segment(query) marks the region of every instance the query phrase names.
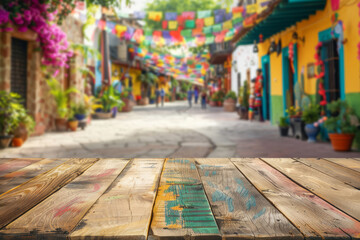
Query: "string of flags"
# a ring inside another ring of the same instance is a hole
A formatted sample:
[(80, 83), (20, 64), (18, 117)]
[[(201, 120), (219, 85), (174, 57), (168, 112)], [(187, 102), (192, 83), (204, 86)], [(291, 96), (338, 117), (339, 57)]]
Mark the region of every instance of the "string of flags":
[(146, 67), (150, 68), (157, 72), (174, 77), (176, 79), (181, 79), (194, 82), (196, 83), (203, 84), (204, 78), (208, 70), (211, 69), (211, 65), (208, 62), (210, 55), (209, 53), (204, 53), (188, 56), (183, 58), (175, 57), (169, 54), (160, 54), (155, 52), (151, 52), (146, 49), (140, 47), (134, 46), (129, 51), (135, 54), (134, 55), (139, 57)]
[[(262, 12), (266, 7), (269, 0), (260, 0), (257, 4), (247, 5), (246, 8), (242, 7), (234, 7), (229, 13), (225, 9), (209, 10), (194, 12), (184, 12), (180, 14), (172, 12), (150, 12), (147, 14), (144, 12), (135, 12), (134, 15), (138, 18), (143, 18), (147, 16), (150, 19), (155, 21), (165, 19), (162, 23), (163, 29), (159, 30), (149, 29), (141, 29), (115, 23), (110, 21), (98, 20), (96, 24), (101, 30), (105, 30), (112, 33), (122, 39), (129, 41), (135, 42), (142, 45), (149, 46), (154, 45), (160, 47), (164, 46), (185, 45), (189, 47), (197, 47), (231, 40), (238, 31), (245, 27), (249, 27), (255, 24), (259, 8)], [(195, 18), (197, 14), (197, 20)]]

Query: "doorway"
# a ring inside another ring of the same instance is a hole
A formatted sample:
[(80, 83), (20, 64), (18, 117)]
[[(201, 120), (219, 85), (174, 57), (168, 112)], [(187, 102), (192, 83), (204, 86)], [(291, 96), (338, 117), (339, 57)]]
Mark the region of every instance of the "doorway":
[(329, 102), (338, 100), (341, 96), (340, 95), (340, 75), (339, 54), (337, 48), (337, 39), (331, 39), (331, 40), (324, 42), (321, 51), (321, 57), (324, 61), (325, 69), (324, 86), (325, 88), (327, 101)]
[(26, 109), (27, 103), (27, 56), (28, 42), (16, 38), (12, 38), (11, 43), (11, 91), (20, 95), (23, 101), (22, 103)]
[(270, 93), (271, 85), (270, 80), (271, 82), (270, 75), (270, 60), (269, 55), (266, 55), (262, 57), (262, 61), (263, 81), (263, 90), (262, 103), (263, 119), (266, 120), (271, 120), (271, 113), (270, 115), (271, 109), (271, 101), (270, 97), (271, 91)]
[(289, 59), (289, 48), (287, 47), (283, 48), (282, 51), (282, 68), (283, 90), (283, 98), (284, 114), (286, 117), (286, 109), (287, 109), (292, 106), (295, 106), (295, 100), (294, 87), (297, 81), (297, 46), (298, 45), (294, 44), (294, 60), (293, 65)]

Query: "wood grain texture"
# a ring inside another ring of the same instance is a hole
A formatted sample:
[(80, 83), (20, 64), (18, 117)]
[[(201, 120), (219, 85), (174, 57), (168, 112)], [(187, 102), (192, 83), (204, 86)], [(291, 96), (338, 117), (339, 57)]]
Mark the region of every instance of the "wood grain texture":
[(246, 177), (267, 199), (273, 203), (275, 207), (281, 211), (304, 235), (307, 239), (350, 239), (350, 237), (357, 240), (360, 236), (360, 222), (342, 212), (314, 194), (301, 187), (292, 181), (280, 172), (259, 159), (231, 159), (238, 168)]
[(0, 164), (0, 176), (2, 176), (7, 174), (18, 170), (36, 162), (41, 160), (43, 159), (37, 158), (23, 158), (21, 159), (15, 158), (8, 161), (3, 162), (5, 163)]
[(285, 158), (278, 159), (276, 158), (264, 158), (263, 160), (286, 175), (312, 192), (345, 212), (360, 221), (360, 191), (336, 179), (316, 170), (293, 159)]
[(41, 174), (29, 181), (1, 195), (0, 196), (0, 228), (1, 228), (8, 224), (21, 215), (36, 205), (44, 199), (74, 179), (81, 174), (99, 159), (72, 159), (45, 173)]
[(350, 169), (329, 161), (328, 160), (312, 158), (301, 158), (299, 159), (295, 159), (298, 161), (325, 174), (326, 174), (343, 182), (358, 189), (360, 189), (360, 172)]
[(70, 235), (69, 239), (75, 240), (84, 239), (88, 240), (95, 239), (101, 239), (106, 238), (111, 239), (138, 240), (147, 239), (150, 222), (158, 184), (164, 161), (163, 159), (135, 159), (130, 163), (91, 209)]
[(38, 175), (43, 173), (65, 162), (68, 159), (44, 159), (42, 160), (34, 163), (25, 167), (14, 172), (9, 173), (0, 177), (0, 194), (2, 194), (11, 189), (16, 187), (21, 184), (22, 184)]
[(229, 159), (195, 159), (201, 179), (219, 228), (222, 235), (223, 239), (259, 239), (263, 238), (270, 239), (303, 239), (303, 235), (265, 198), (260, 194), (257, 190), (239, 171)]
[(356, 160), (357, 159), (345, 158), (326, 158), (326, 160), (327, 160), (340, 165), (351, 169), (356, 171), (360, 172), (360, 161)]
[(101, 159), (95, 163), (81, 175), (23, 215), (5, 227), (0, 234), (13, 234), (27, 236), (36, 236), (36, 238), (49, 239), (63, 235), (65, 238), (78, 223), (95, 202), (104, 192), (125, 167), (129, 160), (111, 159)]
[(151, 225), (152, 239), (221, 239), (220, 234), (202, 185), (193, 159), (170, 159), (165, 162), (153, 211), (153, 219)]

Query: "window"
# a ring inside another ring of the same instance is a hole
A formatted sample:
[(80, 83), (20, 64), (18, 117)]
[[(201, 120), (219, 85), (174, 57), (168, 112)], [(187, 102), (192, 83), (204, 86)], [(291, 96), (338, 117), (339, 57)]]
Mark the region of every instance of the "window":
[(27, 94), (27, 49), (28, 45), (27, 41), (24, 41), (16, 38), (12, 38), (11, 47), (11, 91), (20, 95), (23, 100), (23, 104), (26, 108)]

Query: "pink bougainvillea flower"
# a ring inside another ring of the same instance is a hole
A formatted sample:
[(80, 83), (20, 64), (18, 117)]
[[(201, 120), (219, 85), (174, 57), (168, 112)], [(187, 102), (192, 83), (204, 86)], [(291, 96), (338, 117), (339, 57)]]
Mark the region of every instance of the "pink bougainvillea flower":
[(8, 12), (5, 10), (0, 8), (0, 24), (4, 24), (8, 22), (9, 20), (9, 12)]
[(19, 28), (18, 26), (18, 31), (21, 32), (25, 32), (29, 29), (25, 26), (20, 26)]

